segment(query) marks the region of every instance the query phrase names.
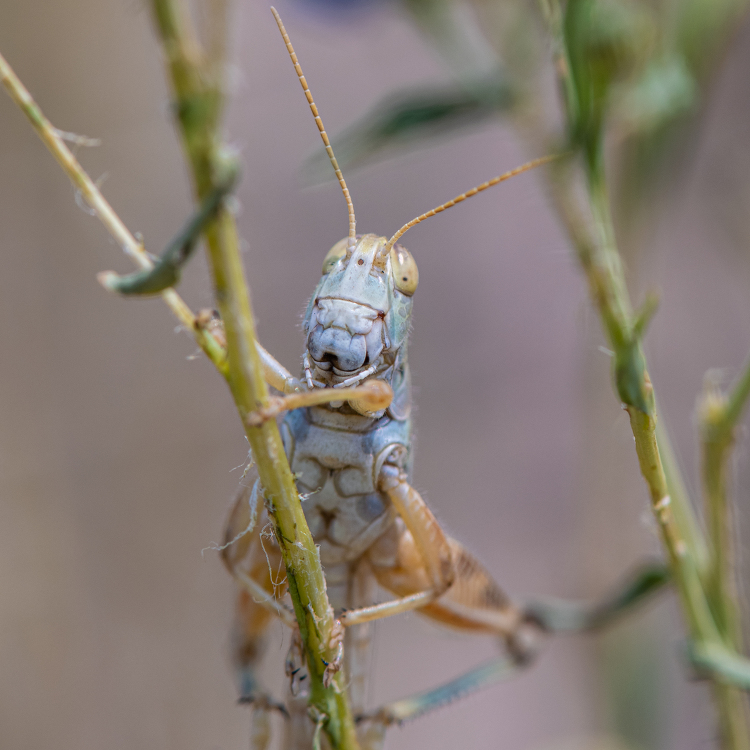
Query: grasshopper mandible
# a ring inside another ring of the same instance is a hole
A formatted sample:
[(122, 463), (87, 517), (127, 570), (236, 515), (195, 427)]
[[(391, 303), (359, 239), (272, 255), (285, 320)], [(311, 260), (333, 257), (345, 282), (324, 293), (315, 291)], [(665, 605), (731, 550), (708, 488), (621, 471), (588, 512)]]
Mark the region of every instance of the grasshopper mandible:
[[(411, 405), (407, 339), (418, 276), (416, 261), (398, 241), (409, 228), (483, 190), (554, 158), (542, 157), (487, 182), (408, 222), (389, 239), (372, 234), (358, 235), (352, 200), (292, 44), (277, 12), (272, 9), (345, 198), (349, 214), (349, 235), (334, 245), (323, 260), (322, 276), (310, 299), (302, 326), (307, 337), (302, 378), (297, 379), (263, 350), (265, 375), (272, 387), (290, 395), (281, 427), (286, 453), (295, 474), (306, 517), (324, 565), (329, 599), (346, 631), (344, 664), (353, 712), (364, 714), (364, 664), (370, 640), (368, 622), (411, 610), (456, 628), (496, 635), (504, 641), (513, 661), (522, 662), (529, 657), (528, 622), (522, 609), (513, 604), (478, 561), (462, 545), (447, 536), (418, 492), (410, 484)], [(274, 598), (273, 572), (282, 564), (275, 542), (263, 542), (257, 508), (262, 489), (257, 480), (251, 491), (239, 494), (230, 516), (222, 550), (223, 561), (240, 584), (237, 612), (235, 659), (242, 699), (267, 709), (272, 703), (257, 684), (255, 665), (262, 651), (263, 635), (275, 614), (291, 625), (294, 620)], [(287, 747), (309, 747), (314, 728), (301, 697), (292, 697)], [(386, 383), (393, 392), (391, 403), (350, 396), (352, 388), (370, 383), (374, 387)], [(362, 742), (373, 748), (382, 743), (382, 731), (370, 731)], [(374, 605), (376, 584), (397, 597)], [(291, 664), (287, 672), (298, 676), (299, 665)]]

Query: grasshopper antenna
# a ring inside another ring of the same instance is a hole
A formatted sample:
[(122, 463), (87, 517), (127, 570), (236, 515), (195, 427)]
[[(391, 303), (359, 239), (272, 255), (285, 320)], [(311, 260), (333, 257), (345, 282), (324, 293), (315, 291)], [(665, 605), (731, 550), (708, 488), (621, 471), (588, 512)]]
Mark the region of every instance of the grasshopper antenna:
[(395, 243), (406, 231), (424, 220), (437, 214), (491, 187), (522, 173), (561, 157), (566, 154), (556, 154), (544, 156), (531, 161), (479, 185), (449, 201), (419, 216), (402, 226), (388, 241), (382, 251), (382, 255), (387, 255)]
[(341, 170), (338, 164), (322, 121), (316, 106), (289, 36), (276, 9), (271, 7), (272, 11), (305, 94), (307, 100), (324, 144), (325, 148), (341, 187), (346, 201), (349, 215), (349, 248), (356, 243), (356, 222), (352, 199)]

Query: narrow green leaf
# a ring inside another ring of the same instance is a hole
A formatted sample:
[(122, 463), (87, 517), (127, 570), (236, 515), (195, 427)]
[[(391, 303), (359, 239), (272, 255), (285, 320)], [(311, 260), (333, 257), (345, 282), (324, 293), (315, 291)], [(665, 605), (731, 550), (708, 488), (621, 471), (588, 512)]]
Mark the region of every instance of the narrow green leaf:
[(639, 339), (634, 339), (629, 343), (617, 348), (613, 361), (614, 379), (618, 395), (622, 403), (636, 408), (648, 415), (652, 415), (654, 411), (652, 391), (647, 390), (646, 365)]
[(101, 283), (110, 291), (127, 296), (140, 296), (156, 294), (179, 283), (181, 271), (192, 255), (202, 232), (206, 226), (215, 216), (224, 199), (233, 189), (239, 174), (239, 166), (234, 162), (228, 165), (226, 177), (208, 196), (180, 232), (171, 242), (152, 268), (135, 272), (122, 277), (112, 272), (106, 272), (100, 275)]
[(664, 564), (655, 563), (642, 566), (615, 587), (613, 591), (602, 600), (594, 603), (548, 599), (529, 603), (526, 608), (527, 614), (547, 632), (567, 633), (586, 631), (604, 627), (664, 587), (670, 580), (669, 570)]
[[(423, 146), (430, 140), (473, 126), (498, 113), (507, 112), (516, 100), (510, 86), (504, 79), (494, 78), (474, 84), (470, 90), (457, 86), (426, 87), (392, 93), (332, 141), (339, 165), (344, 169), (369, 162), (390, 148), (408, 149)], [(322, 148), (310, 158), (304, 168), (306, 182), (320, 182), (334, 178), (327, 155)]]
[(750, 691), (750, 660), (717, 643), (689, 643), (687, 649), (688, 659), (700, 674), (717, 679), (721, 682)]

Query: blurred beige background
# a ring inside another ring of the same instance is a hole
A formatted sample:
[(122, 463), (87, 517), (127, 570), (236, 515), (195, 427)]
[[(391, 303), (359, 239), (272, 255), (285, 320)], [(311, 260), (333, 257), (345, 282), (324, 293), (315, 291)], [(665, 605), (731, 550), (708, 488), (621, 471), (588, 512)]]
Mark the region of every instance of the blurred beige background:
[[(237, 705), (227, 658), (233, 587), (215, 555), (200, 550), (218, 538), (247, 448), (226, 389), (159, 301), (125, 301), (108, 296), (94, 280), (100, 269), (128, 270), (127, 262), (99, 224), (76, 205), (71, 185), (4, 94), (0, 104), (0, 749), (231, 750), (247, 746), (249, 713)], [(658, 552), (626, 420), (610, 390), (599, 327), (537, 174), (523, 176), (411, 231), (407, 243), (421, 267), (411, 351), (418, 411), (415, 482), (451, 533), (473, 549), (514, 595), (595, 596), (644, 554)], [(641, 254), (637, 288), (659, 287), (663, 303), (647, 340), (651, 373), (688, 477), (695, 489), (694, 403), (706, 369), (720, 366), (731, 379), (750, 348), (749, 184), (750, 148), (750, 27), (739, 29), (701, 127), (699, 147)], [(142, 231), (152, 252), (161, 249), (191, 211), (186, 175), (169, 117), (163, 72), (145, 4), (136, 0), (58, 2), (27, 0), (0, 7), (0, 49), (58, 128), (101, 138), (104, 145), (78, 155), (132, 231)], [(715, 743), (707, 689), (685, 681), (678, 656), (682, 635), (670, 595), (607, 638), (559, 638), (529, 673), (390, 733), (388, 747), (470, 747), (516, 750), (614, 747), (599, 738), (625, 725), (631, 746), (700, 749)], [(294, 371), (302, 351), (300, 316), (329, 246), (346, 234), (346, 208), (335, 184), (301, 190), (299, 164), (318, 144), (316, 131), (266, 4), (237, 3), (228, 137), (244, 155), (240, 224), (262, 342)], [(444, 79), (444, 73), (408, 23), (388, 6), (344, 23), (281, 0), (282, 12), (329, 130), (335, 133), (393, 87)], [(528, 158), (507, 126), (501, 123), (348, 176), (361, 230), (389, 233), (413, 216)], [(492, 642), (447, 634), (412, 615), (379, 624), (372, 704), (433, 685), (494, 654)], [(204, 263), (193, 262), (180, 289), (195, 309), (212, 304)], [(750, 474), (743, 440), (738, 467), (739, 523), (747, 533)], [(267, 660), (267, 681), (280, 691), (284, 649), (280, 626)]]

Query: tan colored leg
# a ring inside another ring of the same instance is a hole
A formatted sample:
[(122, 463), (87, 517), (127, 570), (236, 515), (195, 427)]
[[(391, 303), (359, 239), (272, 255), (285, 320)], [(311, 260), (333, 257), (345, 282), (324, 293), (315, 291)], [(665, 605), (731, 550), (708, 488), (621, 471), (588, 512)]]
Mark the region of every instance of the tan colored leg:
[(378, 412), (382, 413), (391, 403), (393, 396), (392, 388), (384, 381), (375, 379), (358, 386), (335, 390), (331, 388), (323, 388), (292, 393), (281, 397), (271, 397), (267, 406), (259, 410), (250, 413), (246, 419), (246, 423), (252, 426), (259, 426), (264, 422), (277, 416), (284, 411), (310, 406), (320, 405), (335, 402), (350, 401), (355, 402), (361, 409), (373, 414)]
[[(258, 513), (259, 496), (259, 485), (257, 481), (252, 491), (248, 488), (242, 488), (236, 499), (229, 518), (225, 534), (225, 543), (221, 551), (222, 560), (229, 571), (239, 584), (233, 639), (233, 658), (238, 678), (241, 698), (249, 699), (262, 693), (258, 686), (255, 674), (258, 661), (262, 655), (266, 632), (270, 623), (277, 617), (291, 626), (297, 626), (292, 611), (276, 599), (276, 595), (284, 594), (284, 586), (279, 590), (275, 576), (284, 577), (284, 571), (279, 550), (271, 540), (264, 542), (260, 532), (266, 520), (263, 512)], [(260, 515), (260, 522), (251, 523), (255, 514)], [(255, 503), (250, 502), (255, 495)]]
[(340, 619), (343, 625), (348, 626), (378, 619), (425, 606), (441, 596), (452, 584), (456, 574), (449, 541), (431, 511), (419, 494), (408, 484), (405, 474), (396, 466), (386, 464), (381, 471), (379, 489), (386, 494), (403, 520), (410, 534), (419, 556), (413, 562), (417, 569), (424, 571), (424, 584), (418, 592), (406, 595), (397, 600), (343, 613)]
[(280, 552), (274, 543), (269, 540), (264, 546), (259, 534), (267, 521), (262, 506), (262, 500), (259, 480), (251, 487), (242, 487), (237, 495), (226, 526), (223, 545), (220, 549), (222, 561), (240, 586), (249, 596), (254, 605), (258, 605), (277, 617), (290, 627), (296, 627), (296, 619), (293, 612), (276, 598), (276, 588), (270, 578), (270, 570), (282, 570)]
[[(461, 545), (453, 539), (448, 539), (454, 563), (455, 577), (453, 584), (441, 597), (420, 609), (419, 613), (449, 626), (461, 629), (498, 635), (507, 638), (515, 637), (524, 620), (523, 610), (514, 605), (481, 564)], [(415, 541), (406, 529), (399, 537), (396, 565), (392, 567), (372, 566), (379, 584), (393, 593), (406, 597), (424, 588), (427, 578), (426, 571), (419, 566), (420, 556)]]
[[(461, 695), (510, 676), (529, 663), (535, 652), (526, 638), (529, 633), (521, 610), (515, 607), (478, 561), (455, 540), (448, 538), (455, 574), (452, 586), (438, 599), (419, 609), (418, 613), (450, 626), (473, 632), (482, 632), (503, 637), (508, 645), (509, 656), (481, 666), (438, 688), (382, 707), (369, 715), (359, 726), (362, 750), (381, 750), (387, 726), (413, 718), (449, 702)], [(429, 586), (429, 575), (416, 541), (411, 532), (402, 526), (394, 535), (382, 537), (368, 552), (369, 562), (378, 583), (391, 592), (406, 599)]]
[(293, 393), (297, 391), (301, 388), (301, 382), (296, 378), (267, 351), (260, 343), (256, 342), (256, 346), (261, 359), (264, 375), (264, 380), (277, 390), (283, 393)]

